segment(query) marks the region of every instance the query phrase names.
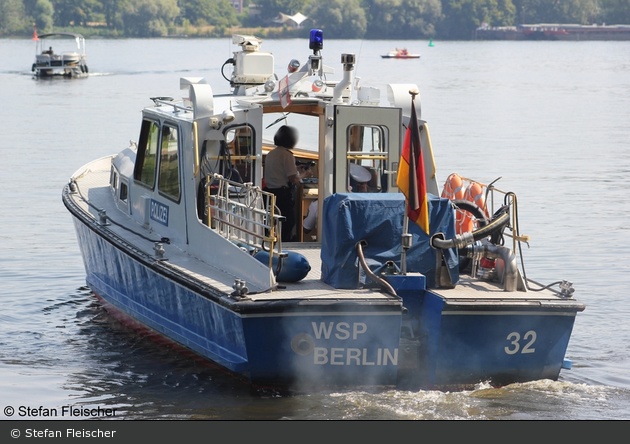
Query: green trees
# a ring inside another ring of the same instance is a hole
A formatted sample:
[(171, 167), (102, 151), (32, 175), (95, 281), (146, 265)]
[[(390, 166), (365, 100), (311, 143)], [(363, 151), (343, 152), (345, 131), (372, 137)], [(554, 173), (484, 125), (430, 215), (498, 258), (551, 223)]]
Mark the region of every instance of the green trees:
[[(249, 16), (247, 10), (238, 16), (228, 0), (0, 0), (0, 35), (30, 35), (34, 23), (40, 32), (61, 28), (83, 27), (77, 32), (114, 36), (143, 37), (164, 36), (176, 26), (183, 26), (186, 34), (202, 36), (221, 36), (228, 27), (278, 26), (272, 22), (281, 13), (292, 15), (300, 12), (309, 17), (303, 27), (318, 27), (325, 30), (327, 38), (412, 39), (431, 37), (445, 39), (471, 39), (476, 28), (485, 23), (492, 27), (542, 23), (612, 24), (630, 24), (630, 0), (244, 0), (244, 6), (254, 2), (261, 14)], [(107, 29), (92, 27), (91, 22), (106, 23)], [(206, 29), (206, 25), (213, 25), (216, 29)]]
[(111, 29), (122, 28), (122, 22), (121, 13), (123, 2), (126, 0), (101, 0), (102, 9), (107, 27), (107, 28)]
[(630, 0), (600, 0), (599, 4), (601, 8), (600, 15), (601, 21), (609, 25), (618, 24), (630, 24)]
[(179, 0), (178, 5), (180, 9), (180, 20), (186, 19), (192, 24), (198, 26), (208, 25), (223, 26), (233, 26), (238, 24), (235, 11), (228, 0)]
[(23, 3), (19, 0), (0, 0), (0, 34), (9, 34), (20, 31), (23, 28), (25, 16)]
[(33, 12), (35, 23), (38, 29), (42, 31), (47, 31), (52, 30), (53, 24), (53, 6), (49, 0), (37, 0), (34, 7)]
[(516, 8), (511, 0), (443, 0), (442, 4), (443, 8), (444, 19), (440, 26), (440, 34), (449, 36), (456, 39), (471, 39), (473, 31), (483, 23), (487, 23), (491, 26), (508, 26), (513, 25), (516, 12)]
[[(557, 23), (588, 24), (592, 23), (597, 17), (599, 13), (601, 3), (607, 3), (606, 1), (596, 0), (565, 0), (559, 1), (537, 0), (514, 0), (515, 7), (519, 16), (516, 23), (527, 23), (531, 24), (540, 23)], [(619, 2), (629, 4), (628, 0)]]
[(168, 35), (168, 27), (174, 23), (175, 18), (179, 15), (180, 11), (176, 0), (129, 0), (125, 6), (122, 13), (122, 19), (124, 27), (125, 35), (131, 37), (156, 37)]
[(435, 25), (442, 20), (442, 5), (440, 0), (365, 0), (369, 11), (368, 18), (368, 35), (372, 38), (393, 39), (434, 37), (436, 32)]
[(101, 8), (101, 3), (96, 0), (55, 0), (54, 9), (54, 20), (57, 25), (62, 26), (68, 26), (72, 23), (78, 26), (79, 25), (85, 26), (88, 21), (92, 21), (92, 13)]
[(324, 31), (327, 38), (363, 38), (367, 28), (367, 21), (365, 11), (361, 7), (358, 0), (320, 0), (312, 3), (307, 11), (307, 14), (315, 26), (320, 28)]
[(256, 0), (255, 2), (259, 7), (261, 12), (260, 17), (263, 22), (272, 20), (278, 16), (281, 12), (287, 14), (292, 15), (305, 10), (305, 6), (310, 0)]
[(436, 25), (442, 18), (440, 0), (363, 0), (363, 5), (357, 0), (320, 0), (311, 4), (307, 14), (315, 26), (322, 28), (326, 34), (327, 38), (361, 38), (366, 37), (372, 39), (395, 39), (433, 37), (436, 33)]

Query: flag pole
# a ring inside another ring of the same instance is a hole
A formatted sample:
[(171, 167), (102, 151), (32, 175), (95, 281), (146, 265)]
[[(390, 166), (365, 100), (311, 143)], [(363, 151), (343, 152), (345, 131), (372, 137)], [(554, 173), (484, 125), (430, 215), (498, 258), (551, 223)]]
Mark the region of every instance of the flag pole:
[[(406, 258), (407, 250), (411, 247), (412, 243), (412, 238), (411, 234), (408, 234), (408, 218), (406, 214), (405, 214), (403, 222), (403, 232), (401, 238), (402, 251), (401, 254), (401, 275), (407, 275), (406, 264)], [(405, 199), (405, 210), (407, 206), (407, 199)]]
[[(405, 215), (403, 219), (403, 232), (401, 238), (401, 244), (402, 248), (401, 257), (401, 275), (407, 275), (406, 259), (407, 251), (412, 245), (412, 235), (408, 233), (408, 222), (409, 218), (406, 213), (408, 205), (408, 199), (405, 195)], [(415, 107), (415, 98), (420, 92), (416, 89), (410, 89), (409, 93), (412, 99), (412, 107)], [(411, 125), (411, 119), (410, 121), (408, 125)]]

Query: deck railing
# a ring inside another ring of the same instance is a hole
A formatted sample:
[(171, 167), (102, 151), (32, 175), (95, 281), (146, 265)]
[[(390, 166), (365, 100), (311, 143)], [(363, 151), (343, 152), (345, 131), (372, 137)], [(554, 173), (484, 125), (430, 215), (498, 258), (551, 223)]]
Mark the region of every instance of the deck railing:
[[(500, 206), (504, 204), (509, 205), (511, 209), (511, 222), (512, 234), (504, 233), (504, 235), (512, 238), (512, 249), (515, 253), (517, 249), (517, 242), (529, 242), (530, 236), (520, 234), (518, 219), (518, 206), (516, 193), (504, 191), (495, 187), (494, 183), (498, 181), (501, 177), (498, 178), (489, 184), (486, 184), (461, 176), (461, 180), (469, 184), (476, 183), (481, 186), (484, 196), (484, 206), (483, 210), (487, 211), (488, 216), (492, 216), (495, 210), (495, 206)], [(497, 198), (495, 193), (502, 197)], [(494, 202), (496, 198), (498, 202)]]
[(273, 262), (273, 255), (281, 253), (281, 246), (275, 233), (279, 233), (279, 217), (274, 213), (275, 203), (275, 195), (265, 191), (251, 183), (244, 184), (231, 181), (218, 174), (207, 175), (206, 190), (206, 207), (208, 214), (208, 226), (225, 238), (237, 244), (245, 245), (252, 249), (270, 251), (269, 265), (271, 269)]

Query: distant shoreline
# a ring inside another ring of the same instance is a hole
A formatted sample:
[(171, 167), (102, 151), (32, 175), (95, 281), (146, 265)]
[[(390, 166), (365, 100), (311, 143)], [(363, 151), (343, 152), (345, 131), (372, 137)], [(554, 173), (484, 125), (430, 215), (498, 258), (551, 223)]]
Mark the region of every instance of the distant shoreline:
[[(611, 40), (621, 41), (630, 40), (630, 25), (588, 25), (566, 24), (532, 24), (501, 27), (495, 27), (481, 26), (473, 31), (470, 40), (559, 40), (570, 41)], [(174, 33), (166, 35), (143, 37), (127, 36), (101, 26), (88, 26), (86, 27), (56, 27), (53, 32), (70, 32), (82, 34), (86, 39), (128, 39), (132, 38), (151, 39), (216, 39), (231, 38), (232, 34), (253, 35), (267, 40), (282, 39), (308, 38), (310, 29), (304, 28), (265, 27), (251, 28), (225, 28), (221, 29), (212, 26), (200, 27), (179, 27), (170, 30)], [(412, 39), (387, 39), (377, 38), (335, 39), (329, 36), (328, 40), (378, 40), (407, 41), (436, 39), (436, 37), (426, 36)], [(0, 35), (0, 39), (31, 39), (34, 35), (21, 33), (9, 35)], [(439, 38), (443, 41), (470, 41), (467, 39), (455, 39)]]
[(561, 24), (535, 24), (531, 25), (523, 25), (508, 27), (480, 27), (475, 30), (473, 36), (473, 40), (563, 40), (567, 41), (600, 40), (630, 40), (630, 25), (593, 25)]

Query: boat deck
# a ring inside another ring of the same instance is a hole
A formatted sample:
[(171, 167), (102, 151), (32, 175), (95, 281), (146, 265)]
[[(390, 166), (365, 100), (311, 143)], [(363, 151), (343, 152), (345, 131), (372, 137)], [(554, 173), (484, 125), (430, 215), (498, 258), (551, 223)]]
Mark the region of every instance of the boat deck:
[[(149, 257), (154, 255), (154, 239), (159, 240), (156, 235), (138, 224), (117, 208), (112, 199), (109, 184), (110, 172), (109, 157), (90, 164), (90, 169), (76, 178), (79, 193), (71, 195), (76, 204), (98, 221), (98, 209), (104, 209), (111, 223), (106, 228), (132, 246)], [(280, 282), (277, 289), (272, 291), (253, 287), (248, 283), (249, 291), (248, 298), (253, 301), (266, 301), (295, 299), (314, 300), (391, 300), (392, 296), (375, 288), (342, 290), (336, 289), (321, 280), (320, 243), (309, 244), (286, 244), (284, 249), (297, 252), (305, 256), (311, 265), (311, 270), (303, 280), (293, 283)], [(194, 257), (172, 244), (163, 244), (164, 252), (164, 264), (212, 287), (228, 296), (234, 291), (232, 287), (236, 278), (248, 280), (243, 276), (234, 276), (216, 268), (198, 258)]]
[[(91, 215), (95, 221), (99, 220), (98, 209), (105, 210), (110, 222), (107, 229), (142, 253), (150, 257), (154, 257), (154, 243), (159, 240), (155, 234), (142, 227), (117, 208), (112, 199), (109, 185), (110, 171), (110, 158), (104, 158), (89, 164), (89, 174), (81, 174), (76, 177), (79, 193), (70, 195), (78, 206)], [(311, 270), (303, 280), (293, 283), (280, 282), (277, 289), (270, 291), (260, 288), (253, 288), (248, 282), (249, 292), (248, 297), (251, 301), (304, 300), (316, 301), (321, 300), (383, 301), (391, 300), (392, 296), (374, 287), (355, 289), (336, 289), (325, 283), (321, 278), (321, 243), (290, 243), (284, 245), (284, 250), (294, 251), (305, 256), (311, 266)], [(563, 297), (551, 290), (521, 292), (506, 292), (498, 285), (494, 283), (461, 276), (458, 285), (452, 289), (438, 289), (432, 291), (442, 297), (449, 304), (460, 306), (484, 301), (489, 304), (531, 305), (560, 304), (575, 300)], [(191, 255), (174, 245), (163, 244), (165, 252), (163, 261), (164, 265), (189, 276), (229, 296), (233, 291), (232, 286), (236, 278), (248, 280), (243, 276), (233, 276)]]
[[(583, 304), (576, 302), (572, 297), (565, 297), (556, 292), (546, 288), (539, 291), (526, 291), (506, 292), (499, 283), (473, 279), (467, 276), (461, 276), (457, 285), (454, 289), (432, 289), (431, 291), (444, 299), (447, 307), (460, 309), (489, 307), (498, 308), (510, 306), (511, 308), (520, 307), (524, 309), (530, 307), (567, 308), (571, 307), (579, 311), (584, 309)], [(530, 282), (530, 288), (537, 289), (542, 287)]]

